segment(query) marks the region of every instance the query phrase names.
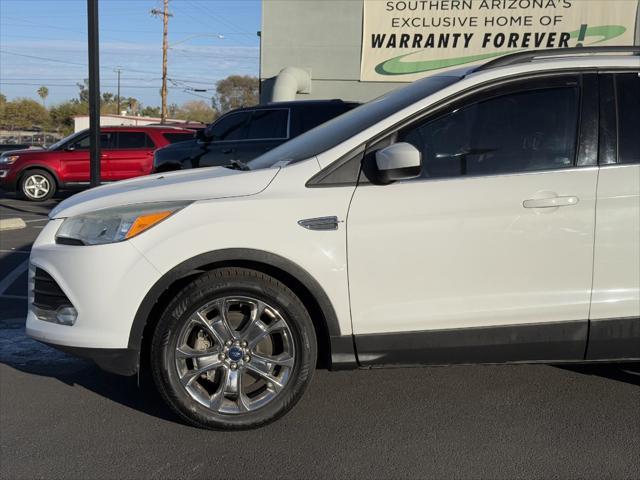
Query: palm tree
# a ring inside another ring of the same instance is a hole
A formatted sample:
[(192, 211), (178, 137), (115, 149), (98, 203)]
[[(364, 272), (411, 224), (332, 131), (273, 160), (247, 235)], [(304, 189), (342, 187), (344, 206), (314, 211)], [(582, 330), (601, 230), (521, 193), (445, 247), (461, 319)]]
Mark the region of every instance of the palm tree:
[(43, 108), (45, 105), (45, 100), (48, 95), (49, 91), (47, 87), (45, 86), (41, 86), (37, 91), (38, 95), (41, 97), (43, 104)]

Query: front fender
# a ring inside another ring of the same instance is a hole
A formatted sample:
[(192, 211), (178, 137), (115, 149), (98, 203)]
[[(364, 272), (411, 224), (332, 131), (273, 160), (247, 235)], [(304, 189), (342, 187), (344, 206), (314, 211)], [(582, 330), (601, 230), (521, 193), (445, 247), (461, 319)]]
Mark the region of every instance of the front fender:
[(341, 335), (338, 320), (333, 306), (327, 294), (318, 282), (304, 269), (290, 260), (272, 253), (253, 249), (241, 248), (232, 248), (208, 252), (196, 256), (181, 263), (163, 275), (150, 290), (141, 304), (134, 319), (130, 334), (128, 348), (140, 351), (145, 327), (149, 320), (153, 308), (164, 293), (176, 282), (194, 273), (210, 270), (214, 268), (230, 265), (239, 265), (251, 267), (270, 273), (277, 271), (282, 273), (299, 283), (310, 293), (321, 312), (329, 341), (331, 365), (334, 369), (356, 368), (357, 364), (356, 355), (351, 335)]

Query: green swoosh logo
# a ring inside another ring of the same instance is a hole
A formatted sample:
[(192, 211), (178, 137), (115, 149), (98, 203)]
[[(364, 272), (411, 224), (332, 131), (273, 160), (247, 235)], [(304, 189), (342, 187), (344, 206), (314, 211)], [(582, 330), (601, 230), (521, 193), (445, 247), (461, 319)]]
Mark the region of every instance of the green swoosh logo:
[[(420, 51), (413, 52), (392, 58), (377, 65), (375, 68), (376, 73), (387, 76), (402, 75), (412, 74), (467, 64), (516, 52), (513, 50), (505, 51), (442, 59), (435, 60), (413, 61), (401, 61), (406, 58)], [(626, 27), (617, 25), (602, 25), (602, 26), (587, 27), (585, 38), (590, 37), (599, 37), (598, 39), (584, 44), (587, 45), (593, 45), (610, 40), (619, 36), (626, 32)], [(578, 38), (580, 30), (570, 32), (570, 38)]]

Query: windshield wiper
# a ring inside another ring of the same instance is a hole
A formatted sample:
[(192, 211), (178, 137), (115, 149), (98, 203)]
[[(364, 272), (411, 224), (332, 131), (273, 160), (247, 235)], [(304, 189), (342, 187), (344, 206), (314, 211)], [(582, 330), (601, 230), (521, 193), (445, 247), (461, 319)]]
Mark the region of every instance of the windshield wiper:
[(247, 164), (239, 160), (231, 160), (229, 165), (226, 165), (225, 168), (228, 168), (238, 170), (247, 171), (251, 170)]

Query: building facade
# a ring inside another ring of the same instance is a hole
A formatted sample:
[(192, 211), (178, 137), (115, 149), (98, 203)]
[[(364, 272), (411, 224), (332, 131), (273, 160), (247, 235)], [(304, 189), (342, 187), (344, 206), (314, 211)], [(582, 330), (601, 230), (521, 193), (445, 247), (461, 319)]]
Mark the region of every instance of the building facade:
[(640, 45), (640, 8), (637, 0), (306, 0), (263, 0), (260, 61), (261, 101), (338, 98), (356, 101), (367, 101), (416, 79), (436, 72), (467, 65), (521, 49), (587, 46)]
[[(160, 124), (161, 118), (123, 115), (109, 114), (100, 114), (100, 126), (143, 126), (156, 124)], [(89, 128), (89, 115), (81, 115), (74, 117), (74, 133)], [(167, 123), (172, 124), (185, 124), (189, 122), (184, 120), (174, 119), (167, 119)]]

